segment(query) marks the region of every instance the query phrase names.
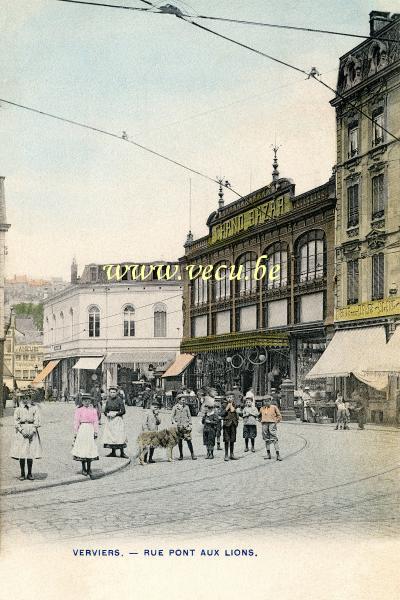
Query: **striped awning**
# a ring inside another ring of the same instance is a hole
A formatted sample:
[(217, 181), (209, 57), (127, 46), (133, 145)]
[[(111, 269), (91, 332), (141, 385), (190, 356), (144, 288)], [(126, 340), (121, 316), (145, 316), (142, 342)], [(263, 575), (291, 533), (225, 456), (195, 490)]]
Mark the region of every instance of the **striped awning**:
[(186, 368), (191, 364), (195, 357), (193, 354), (179, 354), (174, 363), (170, 366), (162, 376), (162, 378), (175, 377), (181, 375)]
[(32, 382), (32, 384), (35, 384), (40, 383), (52, 372), (55, 367), (59, 364), (60, 360), (52, 360), (45, 366), (41, 372), (37, 375), (36, 376)]

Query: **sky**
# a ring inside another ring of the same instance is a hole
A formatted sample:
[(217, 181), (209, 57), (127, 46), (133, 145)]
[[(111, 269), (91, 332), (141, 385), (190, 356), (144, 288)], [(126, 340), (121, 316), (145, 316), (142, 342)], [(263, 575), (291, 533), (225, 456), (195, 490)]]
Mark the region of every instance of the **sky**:
[[(173, 16), (69, 4), (52, 0), (2, 0), (0, 19), (0, 97), (116, 133), (126, 132), (130, 138), (213, 178), (224, 176), (241, 195), (271, 183), (272, 144), (278, 142), (280, 176), (294, 179), (298, 194), (328, 181), (335, 161), (335, 119), (329, 90), (300, 74), (189, 25)], [(218, 185), (124, 142), (0, 103), (0, 175), (5, 176), (8, 223), (6, 272), (40, 277), (61, 276), (68, 280), (72, 258), (76, 256), (80, 273), (85, 264), (127, 261), (175, 260), (184, 253), (183, 245), (190, 225), (196, 238), (207, 234), (206, 218), (218, 205)], [(398, 0), (282, 0), (278, 3), (262, 0), (170, 0), (183, 11), (198, 14), (319, 28), (368, 35), (370, 10), (399, 11)], [(208, 27), (308, 71), (315, 66), (329, 85), (335, 87), (339, 57), (358, 44), (358, 39), (212, 21), (198, 21)], [(111, 4), (145, 7), (139, 0), (107, 0)], [(232, 202), (237, 197), (227, 190), (224, 202)], [(158, 6), (168, 3), (154, 0)]]

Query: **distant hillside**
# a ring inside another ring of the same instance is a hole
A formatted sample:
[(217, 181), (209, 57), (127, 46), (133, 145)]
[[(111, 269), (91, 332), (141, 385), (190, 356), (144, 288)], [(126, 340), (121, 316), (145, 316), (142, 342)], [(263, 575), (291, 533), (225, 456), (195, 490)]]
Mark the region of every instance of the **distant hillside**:
[(34, 321), (35, 325), (39, 331), (43, 331), (43, 305), (40, 303), (36, 304), (32, 303), (20, 303), (13, 306), (15, 315), (18, 317), (32, 317)]

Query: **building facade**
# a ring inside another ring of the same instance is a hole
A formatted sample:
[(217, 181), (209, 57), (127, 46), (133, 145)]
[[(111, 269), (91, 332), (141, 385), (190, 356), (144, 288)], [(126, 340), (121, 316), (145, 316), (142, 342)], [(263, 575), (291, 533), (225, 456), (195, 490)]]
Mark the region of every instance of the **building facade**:
[[(196, 389), (204, 385), (223, 388), (237, 384), (245, 391), (252, 387), (259, 396), (280, 386), (284, 379), (290, 378), (297, 387), (303, 384), (305, 375), (325, 350), (327, 331), (333, 322), (335, 187), (333, 179), (313, 190), (296, 196), (294, 182), (279, 177), (275, 155), (273, 180), (271, 184), (225, 206), (221, 189), (218, 209), (208, 217), (209, 235), (194, 241), (189, 233), (181, 263), (184, 286), (184, 338), (181, 345), (181, 352), (197, 355), (187, 370), (187, 384)], [(209, 279), (191, 279), (189, 275), (190, 265), (203, 266), (212, 265), (212, 273)], [(257, 266), (265, 266), (266, 275), (257, 281), (253, 273)], [(241, 277), (230, 281), (231, 268), (241, 272)]]
[[(106, 265), (90, 264), (85, 267), (80, 278), (77, 274), (77, 266), (74, 260), (71, 270), (71, 286), (44, 300), (44, 343), (46, 367), (37, 379), (46, 381), (47, 385), (62, 394), (66, 389), (71, 395), (82, 389), (89, 392), (95, 381), (104, 386), (120, 383), (129, 395), (132, 382), (141, 379), (152, 381), (157, 373), (161, 373), (176, 356), (182, 335), (182, 285), (177, 274), (169, 280), (159, 280), (154, 274), (142, 281), (132, 278), (132, 270), (125, 268), (125, 264), (117, 266), (122, 271), (118, 278), (108, 279)], [(152, 265), (143, 264), (147, 271)], [(157, 265), (167, 265), (161, 260)]]
[[(359, 330), (366, 327), (380, 328), (387, 343), (400, 319), (400, 60), (400, 15), (374, 11), (370, 15), (370, 38), (363, 42), (340, 58), (337, 94), (331, 103), (336, 111), (337, 135), (337, 165), (336, 169), (337, 215), (335, 236), (337, 273), (335, 326), (337, 330)], [(377, 378), (377, 386), (366, 385), (367, 377), (356, 378), (353, 373), (342, 382), (347, 396), (359, 393), (368, 400), (369, 418), (380, 422), (393, 421), (396, 416), (396, 397), (400, 379), (394, 373), (385, 388)], [(365, 357), (365, 370), (374, 371)]]
[(23, 389), (32, 383), (38, 373), (42, 370), (43, 364), (43, 337), (41, 332), (37, 330), (32, 317), (16, 317), (12, 313), (5, 341), (4, 356), (4, 381), (10, 389), (19, 388)]

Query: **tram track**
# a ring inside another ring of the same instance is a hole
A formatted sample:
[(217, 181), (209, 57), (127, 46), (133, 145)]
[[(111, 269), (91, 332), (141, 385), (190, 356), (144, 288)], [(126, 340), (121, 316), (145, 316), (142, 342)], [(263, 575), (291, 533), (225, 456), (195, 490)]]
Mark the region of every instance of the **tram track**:
[[(101, 495), (103, 499), (110, 499), (114, 497), (119, 497), (137, 495), (150, 492), (155, 492), (184, 485), (195, 484), (204, 481), (210, 481), (226, 477), (230, 477), (257, 470), (266, 468), (265, 462), (249, 467), (228, 472), (222, 472), (212, 475), (206, 475), (201, 477), (184, 480), (180, 480), (154, 486), (137, 489), (128, 490), (123, 492), (115, 492)], [(33, 500), (31, 504), (26, 504), (22, 507), (16, 507), (0, 509), (0, 514), (5, 514), (11, 511), (23, 511), (29, 508), (42, 508), (71, 504), (77, 504), (89, 502), (98, 499), (98, 494), (93, 496), (77, 499), (57, 500), (53, 502), (45, 502), (40, 504)], [(302, 443), (301, 447), (285, 455), (285, 460), (296, 456), (305, 450), (308, 446), (309, 442), (303, 435), (291, 433), (289, 435), (302, 439)], [(211, 465), (207, 465), (208, 469), (214, 469), (224, 466), (220, 463), (214, 463)], [(152, 476), (139, 481), (150, 481), (159, 480), (159, 476)], [(185, 473), (196, 471), (196, 466), (182, 471)], [(34, 490), (25, 493), (25, 497), (29, 494), (36, 494)], [(132, 470), (135, 466), (133, 465), (128, 467), (128, 471)], [(258, 450), (255, 454), (261, 454), (263, 450)], [(170, 474), (165, 474), (166, 477)]]

